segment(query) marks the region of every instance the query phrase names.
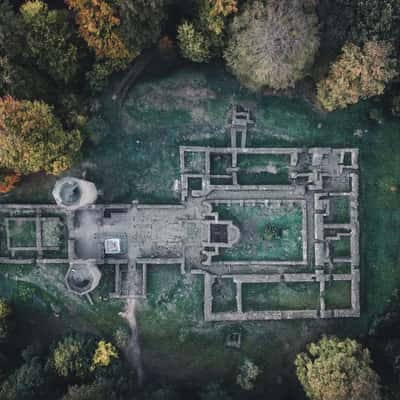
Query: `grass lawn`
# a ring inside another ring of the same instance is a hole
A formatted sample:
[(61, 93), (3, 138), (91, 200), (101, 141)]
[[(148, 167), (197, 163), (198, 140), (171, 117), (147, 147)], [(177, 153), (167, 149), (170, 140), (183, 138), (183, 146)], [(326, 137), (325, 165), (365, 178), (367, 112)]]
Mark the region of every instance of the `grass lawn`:
[(327, 309), (334, 309), (351, 308), (351, 281), (332, 281), (326, 283), (325, 292), (325, 304)]
[(344, 236), (337, 240), (332, 241), (331, 244), (333, 257), (351, 257), (350, 238), (349, 236)]
[(205, 157), (204, 153), (198, 152), (185, 152), (185, 157), (184, 162), (185, 168), (187, 168), (189, 172), (194, 173), (201, 173), (205, 172)]
[(238, 175), (238, 183), (244, 185), (282, 185), (289, 184), (288, 168), (290, 161), (290, 155), (259, 154), (240, 154), (238, 157), (238, 167), (240, 167)]
[(15, 219), (12, 219), (8, 221), (9, 226), (10, 242), (11, 247), (36, 247), (36, 226), (35, 221), (27, 221)]
[(217, 312), (222, 312), (237, 311), (236, 295), (237, 291), (236, 285), (233, 279), (227, 278), (221, 278), (214, 282), (212, 289), (213, 300), (212, 307), (212, 312), (219, 313)]
[[(302, 210), (300, 205), (296, 204), (293, 207), (284, 205), (278, 208), (273, 208), (258, 204), (251, 206), (246, 205), (242, 206), (235, 204), (229, 205), (218, 204), (213, 207), (219, 214), (221, 220), (230, 220), (239, 227), (241, 234), (240, 240), (232, 248), (223, 250), (223, 254), (216, 259), (226, 261), (230, 260), (243, 261), (267, 261), (287, 260), (294, 261), (302, 259)], [(270, 226), (275, 227), (279, 233), (274, 237), (268, 237), (267, 228)]]
[(329, 198), (330, 204), (330, 212), (329, 216), (325, 217), (324, 221), (328, 223), (350, 223), (350, 198), (347, 196), (335, 196)]
[(242, 290), (243, 308), (244, 311), (258, 311), (281, 310), (292, 310), (319, 309), (319, 283), (305, 283), (301, 282), (297, 283), (285, 283), (259, 283), (243, 284)]
[(227, 168), (231, 168), (232, 166), (232, 155), (230, 154), (225, 154), (211, 153), (210, 156), (210, 173), (213, 175), (227, 175), (231, 174), (227, 172)]

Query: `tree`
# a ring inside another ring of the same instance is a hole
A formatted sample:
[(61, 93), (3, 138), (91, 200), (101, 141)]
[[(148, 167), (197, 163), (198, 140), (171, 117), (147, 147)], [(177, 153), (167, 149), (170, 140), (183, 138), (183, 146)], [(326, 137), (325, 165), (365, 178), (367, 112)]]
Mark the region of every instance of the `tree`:
[(64, 338), (58, 342), (53, 352), (53, 360), (55, 369), (58, 375), (64, 377), (73, 377), (84, 378), (89, 375), (90, 365), (90, 357), (88, 349), (88, 345), (84, 339), (80, 337), (71, 335)]
[(396, 66), (396, 60), (392, 56), (393, 49), (390, 43), (384, 42), (369, 41), (361, 48), (351, 43), (345, 44), (338, 59), (331, 65), (328, 76), (317, 84), (317, 98), (322, 107), (328, 111), (334, 110), (338, 108), (343, 108), (350, 104), (355, 104), (361, 99), (365, 99), (373, 96), (383, 94), (386, 84), (397, 75)]
[(8, 0), (0, 0), (0, 96), (8, 94), (13, 95), (20, 91), (25, 90), (26, 83), (21, 74), (22, 66), (21, 66), (23, 57), (20, 56), (24, 53), (25, 41), (21, 16), (15, 12)]
[(108, 366), (111, 362), (113, 358), (118, 358), (118, 354), (117, 350), (113, 344), (109, 342), (104, 342), (106, 341), (102, 340), (98, 342), (98, 343), (92, 362), (92, 370), (99, 366), (101, 367)]
[(67, 83), (75, 77), (78, 69), (78, 50), (75, 43), (74, 32), (69, 23), (68, 14), (67, 10), (53, 10), (49, 11), (47, 4), (40, 0), (31, 0), (23, 4), (20, 9), (27, 32), (26, 37), (27, 46), (30, 52), (35, 59), (39, 68), (47, 72), (55, 81)]
[(0, 194), (8, 193), (9, 192), (16, 187), (16, 186), (20, 180), (21, 176), (21, 174), (17, 173), (12, 173), (8, 172), (2, 173), (0, 170)]
[(46, 398), (56, 398), (56, 394), (57, 390), (53, 383), (55, 383), (51, 376), (47, 374), (39, 358), (34, 356), (32, 359), (23, 364), (13, 372), (1, 386), (0, 389), (0, 398), (3, 400), (34, 400)]
[(355, 13), (353, 28), (352, 33), (353, 40), (360, 44), (370, 40), (398, 40), (400, 36), (400, 27), (398, 23), (400, 16), (400, 0), (356, 0), (354, 7)]
[(66, 0), (68, 6), (76, 12), (76, 21), (79, 27), (80, 34), (90, 48), (94, 50), (97, 58), (104, 59), (120, 60), (127, 63), (133, 59), (139, 53), (133, 53), (128, 50), (119, 34), (117, 29), (120, 24), (120, 19), (116, 16), (114, 11), (109, 4), (102, 0)]
[(226, 23), (226, 17), (237, 12), (238, 11), (237, 4), (237, 0), (201, 0), (200, 4), (199, 13), (199, 22), (201, 26), (205, 30), (209, 32), (211, 37), (220, 35), (224, 32)]
[(134, 53), (139, 53), (144, 49), (156, 43), (160, 36), (164, 19), (166, 19), (166, 0), (120, 0), (117, 5), (119, 18), (121, 23), (118, 29), (120, 34), (129, 50)]
[(2, 299), (0, 301), (0, 341), (4, 341), (8, 337), (10, 329), (10, 319), (12, 315), (12, 309), (10, 305), (6, 300)]
[(256, 380), (261, 371), (257, 365), (253, 361), (246, 359), (240, 367), (239, 372), (237, 376), (237, 384), (243, 389), (248, 391), (254, 389)]
[(234, 13), (238, 11), (237, 6), (237, 0), (208, 0), (212, 7), (212, 13), (215, 15), (223, 14), (221, 15), (227, 16), (232, 13)]
[(21, 19), (19, 15), (15, 13), (12, 6), (8, 0), (0, 0), (0, 56), (8, 56), (18, 54), (20, 53), (21, 49), (23, 49), (23, 35), (21, 27)]
[(297, 376), (307, 395), (312, 400), (379, 400), (380, 398), (378, 378), (377, 374), (371, 369), (371, 361), (369, 351), (353, 340), (347, 339), (342, 341), (334, 337), (323, 337), (319, 342), (310, 344), (307, 348), (307, 352), (299, 354), (296, 358), (295, 363)]
[(276, 89), (283, 89), (294, 86), (295, 82), (306, 75), (309, 67), (313, 64), (314, 58), (319, 46), (318, 29), (318, 19), (315, 12), (315, 8), (311, 5), (305, 6), (303, 0), (272, 0), (268, 2), (258, 0), (247, 4), (239, 15), (235, 17), (230, 27), (228, 46), (224, 54), (228, 67), (244, 86), (256, 90), (266, 86)]
[(77, 129), (70, 132), (64, 131), (60, 122), (53, 114), (53, 108), (40, 101), (19, 101), (9, 96), (0, 99), (0, 167), (7, 168), (23, 174), (41, 171), (48, 173), (57, 174), (71, 167), (79, 152), (82, 142), (80, 133)]
[(188, 22), (185, 22), (178, 27), (178, 42), (181, 53), (183, 57), (195, 62), (199, 63), (208, 61), (211, 58), (210, 45), (206, 38), (201, 31), (196, 30), (193, 24)]
[(105, 383), (96, 381), (93, 383), (79, 386), (75, 385), (69, 387), (67, 394), (65, 394), (62, 400), (118, 400), (117, 394)]
[(221, 56), (226, 43), (226, 26), (229, 16), (237, 12), (237, 0), (200, 0), (196, 14), (197, 14), (192, 22), (184, 21), (178, 28), (178, 43), (182, 56), (194, 62), (206, 62), (213, 58)]

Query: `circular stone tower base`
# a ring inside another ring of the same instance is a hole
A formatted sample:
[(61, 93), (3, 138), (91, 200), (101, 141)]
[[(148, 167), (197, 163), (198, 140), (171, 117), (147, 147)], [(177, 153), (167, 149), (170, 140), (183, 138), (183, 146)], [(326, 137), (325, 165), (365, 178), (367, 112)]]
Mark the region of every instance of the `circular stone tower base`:
[(59, 206), (72, 210), (93, 204), (97, 199), (98, 193), (96, 187), (92, 182), (72, 177), (66, 177), (57, 181), (52, 192), (54, 199)]

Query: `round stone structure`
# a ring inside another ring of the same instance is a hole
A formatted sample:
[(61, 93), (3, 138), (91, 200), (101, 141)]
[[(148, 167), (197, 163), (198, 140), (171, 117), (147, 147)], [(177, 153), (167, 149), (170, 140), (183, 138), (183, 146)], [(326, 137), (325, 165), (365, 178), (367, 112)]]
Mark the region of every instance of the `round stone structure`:
[(95, 289), (98, 285), (102, 276), (101, 272), (98, 267), (94, 262), (87, 261), (85, 262), (78, 262), (71, 264), (65, 277), (65, 282), (69, 290), (74, 293), (80, 295), (85, 295), (89, 293)]
[(57, 204), (62, 207), (73, 210), (93, 204), (97, 199), (98, 192), (94, 183), (73, 177), (66, 177), (57, 181), (52, 192), (54, 198)]

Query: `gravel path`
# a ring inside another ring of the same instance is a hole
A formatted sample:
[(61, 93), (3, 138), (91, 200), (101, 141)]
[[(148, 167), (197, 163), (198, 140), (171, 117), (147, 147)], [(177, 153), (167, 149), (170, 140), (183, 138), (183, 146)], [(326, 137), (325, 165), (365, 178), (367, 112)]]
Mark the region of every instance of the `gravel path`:
[(140, 345), (139, 340), (136, 318), (135, 314), (136, 304), (136, 299), (127, 299), (126, 306), (124, 312), (120, 315), (127, 320), (127, 321), (131, 330), (131, 340), (125, 351), (125, 353), (129, 363), (134, 367), (137, 373), (139, 387), (143, 384), (145, 376), (142, 362)]

